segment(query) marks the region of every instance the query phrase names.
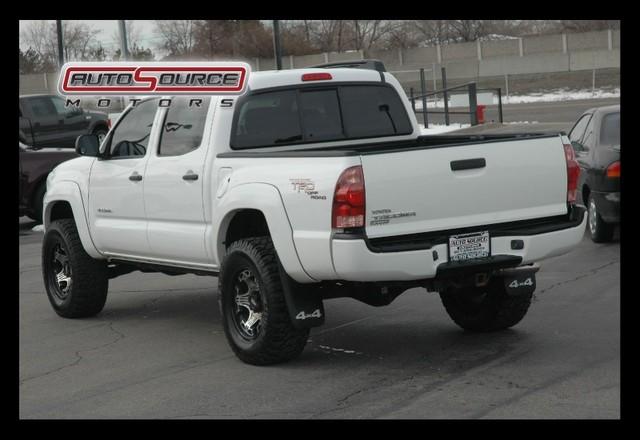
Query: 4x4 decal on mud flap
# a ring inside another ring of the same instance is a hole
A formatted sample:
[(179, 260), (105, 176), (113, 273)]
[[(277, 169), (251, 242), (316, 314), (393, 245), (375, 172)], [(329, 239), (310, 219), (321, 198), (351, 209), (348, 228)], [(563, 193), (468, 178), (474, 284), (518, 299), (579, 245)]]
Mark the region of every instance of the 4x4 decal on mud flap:
[(316, 309), (315, 311), (310, 314), (307, 314), (303, 311), (299, 312), (296, 316), (297, 321), (298, 320), (304, 320), (310, 318), (321, 318), (322, 316), (320, 309)]

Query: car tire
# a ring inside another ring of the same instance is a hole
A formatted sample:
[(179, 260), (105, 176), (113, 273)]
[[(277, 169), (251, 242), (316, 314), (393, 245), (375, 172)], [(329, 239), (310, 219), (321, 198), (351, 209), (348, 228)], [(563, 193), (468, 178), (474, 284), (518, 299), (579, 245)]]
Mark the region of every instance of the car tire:
[(516, 296), (508, 295), (502, 279), (496, 277), (491, 280), (487, 286), (479, 287), (450, 288), (440, 292), (441, 300), (447, 313), (456, 324), (465, 330), (475, 332), (486, 332), (502, 330), (514, 326), (524, 318), (530, 306), (533, 292), (520, 294)]
[(592, 241), (596, 243), (601, 243), (610, 242), (613, 238), (615, 225), (605, 222), (599, 214), (593, 194), (590, 194), (588, 200), (588, 228)]
[(102, 142), (106, 136), (109, 130), (103, 127), (98, 127), (100, 128), (96, 128), (93, 132), (97, 137), (98, 135), (99, 143), (100, 144), (102, 144)]
[(70, 219), (60, 219), (52, 222), (47, 229), (43, 240), (42, 251), (42, 267), (43, 279), (48, 298), (54, 310), (59, 316), (67, 318), (82, 318), (94, 316), (102, 310), (105, 304), (108, 290), (108, 269), (105, 261), (94, 259), (86, 253), (82, 245), (74, 220)]
[(35, 191), (33, 196), (32, 205), (32, 214), (28, 216), (39, 224), (43, 223), (43, 201), (46, 190), (46, 182), (42, 182)]
[(219, 278), (219, 303), (225, 335), (236, 356), (244, 362), (253, 365), (268, 365), (288, 361), (300, 355), (306, 344), (310, 329), (296, 329), (289, 316), (279, 272), (279, 262), (272, 241), (268, 236), (238, 240), (230, 245), (222, 263)]

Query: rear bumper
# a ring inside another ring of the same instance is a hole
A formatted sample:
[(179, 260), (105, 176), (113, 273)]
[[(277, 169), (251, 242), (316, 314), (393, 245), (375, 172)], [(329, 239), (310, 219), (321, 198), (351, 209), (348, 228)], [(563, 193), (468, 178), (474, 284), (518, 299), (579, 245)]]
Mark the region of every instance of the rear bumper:
[[(335, 271), (339, 279), (347, 281), (410, 281), (432, 279), (444, 272), (460, 268), (460, 264), (448, 262), (448, 242), (434, 242), (426, 248), (402, 251), (374, 252), (366, 239), (347, 239), (333, 238), (332, 243), (332, 252)], [(557, 223), (555, 227), (535, 228), (529, 231), (525, 230), (514, 231), (513, 235), (504, 235), (498, 232), (492, 234), (490, 226), (479, 226), (476, 230), (490, 229), (492, 259), (473, 261), (463, 264), (471, 269), (475, 268), (479, 271), (496, 268), (514, 266), (531, 263), (547, 258), (561, 255), (569, 251), (581, 241), (585, 230), (587, 220), (586, 211), (583, 207), (578, 207), (571, 218)], [(511, 240), (521, 240), (524, 244), (523, 249), (513, 250), (511, 244)]]
[(604, 221), (608, 223), (619, 223), (620, 219), (620, 192), (600, 192), (592, 191), (592, 194), (595, 200), (598, 212)]

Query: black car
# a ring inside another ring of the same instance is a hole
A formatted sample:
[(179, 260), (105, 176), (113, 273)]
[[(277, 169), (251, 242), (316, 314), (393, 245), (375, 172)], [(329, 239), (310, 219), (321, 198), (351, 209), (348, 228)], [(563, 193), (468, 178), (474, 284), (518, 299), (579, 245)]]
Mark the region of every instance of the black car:
[(588, 227), (592, 240), (597, 243), (610, 241), (613, 237), (615, 225), (619, 224), (620, 218), (620, 173), (621, 169), (620, 152), (620, 105), (615, 105), (590, 109), (580, 116), (569, 135), (581, 169), (579, 188), (583, 202), (589, 211), (589, 218)]
[(22, 95), (19, 99), (19, 141), (25, 144), (37, 147), (51, 147), (74, 148), (76, 137), (85, 134), (96, 134), (101, 141), (107, 133), (110, 125), (108, 115), (102, 112), (89, 111), (81, 108), (72, 106), (66, 107), (64, 99), (60, 96), (39, 94), (41, 95)]

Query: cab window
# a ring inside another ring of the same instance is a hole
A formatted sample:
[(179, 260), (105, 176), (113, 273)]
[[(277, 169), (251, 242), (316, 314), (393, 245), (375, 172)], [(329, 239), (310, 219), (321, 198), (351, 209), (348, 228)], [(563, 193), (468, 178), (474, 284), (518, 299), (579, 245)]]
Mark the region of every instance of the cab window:
[(209, 107), (210, 98), (198, 98), (203, 100), (199, 107), (195, 105), (191, 105), (193, 100), (191, 97), (174, 97), (169, 108), (162, 126), (160, 141), (158, 151), (158, 156), (176, 156), (185, 154), (195, 150), (201, 145), (205, 125), (205, 121)]
[(128, 111), (113, 130), (108, 143), (107, 148), (109, 152), (109, 157), (115, 158), (132, 157), (143, 157), (146, 153), (154, 119), (158, 106), (156, 98), (151, 100), (145, 101), (139, 103)]

